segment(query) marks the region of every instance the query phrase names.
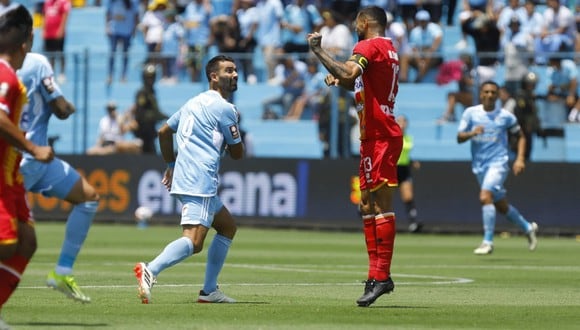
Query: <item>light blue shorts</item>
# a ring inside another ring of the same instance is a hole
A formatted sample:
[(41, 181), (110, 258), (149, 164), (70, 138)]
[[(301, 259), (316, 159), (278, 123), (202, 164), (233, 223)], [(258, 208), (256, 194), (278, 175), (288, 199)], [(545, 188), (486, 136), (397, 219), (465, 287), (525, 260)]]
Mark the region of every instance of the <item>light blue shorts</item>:
[(181, 225), (201, 225), (207, 228), (210, 228), (214, 220), (215, 214), (224, 206), (218, 195), (209, 197), (205, 197), (182, 195), (175, 195), (182, 204), (181, 221)]
[(509, 170), (506, 166), (490, 166), (483, 172), (477, 174), (477, 178), (481, 189), (491, 191), (493, 196), (493, 201), (496, 202), (502, 199), (506, 196), (506, 190), (504, 184), (508, 176)]
[(31, 159), (23, 159), (20, 170), (24, 178), (24, 185), (26, 190), (38, 193), (48, 197), (56, 197), (60, 199), (65, 199), (68, 195), (76, 183), (81, 177), (77, 171), (66, 162), (58, 158), (54, 158), (50, 163), (44, 163)]

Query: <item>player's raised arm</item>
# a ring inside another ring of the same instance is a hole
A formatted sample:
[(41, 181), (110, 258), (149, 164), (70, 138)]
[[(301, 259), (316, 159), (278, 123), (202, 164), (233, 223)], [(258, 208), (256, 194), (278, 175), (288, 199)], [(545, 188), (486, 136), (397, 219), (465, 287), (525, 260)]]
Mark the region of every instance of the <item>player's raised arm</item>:
[(322, 36), (317, 32), (308, 35), (307, 38), (311, 51), (317, 56), (320, 61), (329, 72), (330, 74), (325, 81), (328, 85), (339, 85), (348, 90), (354, 90), (355, 79), (362, 74), (362, 69), (352, 58), (345, 62), (341, 62), (335, 59), (321, 47)]

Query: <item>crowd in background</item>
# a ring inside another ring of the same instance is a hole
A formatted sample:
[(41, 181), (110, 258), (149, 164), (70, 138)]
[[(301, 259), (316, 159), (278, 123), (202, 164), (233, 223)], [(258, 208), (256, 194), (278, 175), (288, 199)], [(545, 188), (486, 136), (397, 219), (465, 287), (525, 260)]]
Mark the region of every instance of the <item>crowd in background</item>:
[[(352, 24), (354, 16), (360, 6), (377, 5), (387, 10), (388, 24), (386, 35), (395, 41), (401, 62), (400, 82), (419, 83), (438, 75), (451, 74), (445, 82), (458, 81), (458, 90), (447, 95), (447, 106), (440, 121), (454, 122), (456, 105), (466, 107), (475, 103), (473, 88), (487, 79), (502, 83), (509, 97), (514, 98), (522, 91), (525, 78), (533, 66), (544, 65), (549, 68), (546, 101), (564, 105), (569, 122), (580, 121), (580, 103), (577, 90), (577, 65), (580, 61), (573, 53), (580, 51), (580, 4), (559, 0), (462, 0), (461, 10), (456, 13), (456, 0), (399, 0), (185, 0), (111, 0), (93, 3), (106, 7), (106, 33), (110, 41), (107, 83), (111, 84), (117, 79), (123, 83), (127, 78), (129, 48), (138, 40), (143, 40), (148, 53), (145, 61), (160, 68), (159, 84), (174, 84), (180, 81), (202, 82), (204, 61), (214, 52), (227, 53), (236, 59), (241, 79), (249, 84), (264, 83), (280, 85), (280, 94), (263, 99), (263, 119), (312, 119), (320, 121), (321, 138), (324, 142), (329, 106), (328, 88), (323, 85), (324, 68), (317, 66), (310, 56), (306, 38), (307, 33), (317, 31), (323, 35), (322, 46), (338, 58), (346, 59), (356, 41)], [(445, 26), (455, 26), (461, 31), (461, 38), (451, 54), (444, 49)], [(341, 121), (349, 128), (354, 120), (349, 112), (351, 96), (343, 92), (340, 96)], [(260, 54), (264, 71), (256, 69), (256, 53)], [(116, 59), (122, 57), (120, 71), (115, 70)], [(499, 78), (498, 63), (504, 66), (503, 76)], [(44, 3), (56, 3), (65, 1), (51, 0)], [(64, 82), (63, 68), (60, 78)], [(143, 38), (134, 38), (139, 33)]]

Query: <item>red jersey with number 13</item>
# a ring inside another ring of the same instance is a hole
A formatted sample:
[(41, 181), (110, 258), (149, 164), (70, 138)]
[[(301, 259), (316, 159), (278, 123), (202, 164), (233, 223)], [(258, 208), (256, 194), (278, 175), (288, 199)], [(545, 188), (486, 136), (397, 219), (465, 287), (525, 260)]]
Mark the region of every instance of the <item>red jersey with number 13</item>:
[(391, 39), (383, 37), (378, 37), (370, 39), (360, 40), (355, 46), (350, 60), (355, 61), (363, 70), (363, 74), (356, 78), (354, 89), (355, 104), (359, 119), (360, 127), (360, 140), (385, 138), (402, 136), (402, 132), (394, 117), (394, 107), (398, 89), (399, 60), (396, 50), (392, 43)]

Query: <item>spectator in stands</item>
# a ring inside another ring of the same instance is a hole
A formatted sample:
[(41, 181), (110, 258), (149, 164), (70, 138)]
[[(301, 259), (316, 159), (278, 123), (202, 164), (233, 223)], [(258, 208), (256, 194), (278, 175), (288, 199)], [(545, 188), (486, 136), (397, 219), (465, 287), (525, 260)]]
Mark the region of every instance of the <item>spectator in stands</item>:
[(165, 11), (168, 6), (168, 0), (153, 0), (149, 5), (140, 23), (140, 27), (142, 31), (147, 50), (147, 57), (144, 63), (154, 63), (156, 64), (160, 62), (160, 54), (164, 31), (166, 24), (166, 20)]
[(293, 2), (285, 7), (284, 11), (284, 15), (281, 21), (282, 35), (282, 46), (285, 53), (297, 53), (301, 59), (305, 59), (309, 50), (309, 48), (306, 37), (309, 32), (314, 31), (318, 31), (322, 27), (323, 21), (318, 10), (314, 5), (306, 3), (306, 0), (293, 0)]
[(275, 74), (275, 68), (277, 64), (277, 49), (281, 48), (281, 30), (280, 23), (284, 13), (284, 8), (281, 0), (257, 0), (256, 9), (257, 7), (260, 19), (256, 35), (258, 46), (261, 50), (266, 66), (266, 80), (274, 79)]
[(399, 83), (407, 82), (408, 78), (409, 59), (409, 55), (411, 51), (408, 41), (406, 27), (403, 23), (395, 21), (394, 16), (390, 12), (386, 12), (387, 18), (387, 27), (385, 32), (385, 36), (389, 38), (393, 41), (393, 44), (397, 51), (399, 59), (400, 68), (399, 77)]
[(220, 16), (213, 19), (211, 25), (211, 33), (213, 41), (217, 49), (221, 53), (233, 53), (237, 52), (238, 48), (237, 42), (239, 38), (239, 32), (235, 20), (233, 16), (228, 17), (224, 16)]
[(69, 0), (45, 0), (43, 9), (44, 21), (44, 31), (43, 35), (44, 45), (43, 49), (52, 67), (55, 68), (55, 63), (58, 58), (60, 66), (59, 68), (60, 72), (57, 76), (57, 81), (62, 84), (66, 81), (65, 68), (65, 60), (64, 49), (67, 25), (69, 14), (72, 6)]
[(415, 26), (415, 16), (419, 10), (419, 6), (417, 4), (417, 0), (396, 0), (398, 10), (401, 20), (405, 25), (407, 31), (411, 31)]
[(539, 54), (536, 60), (543, 64), (547, 55), (554, 52), (572, 52), (575, 48), (574, 44), (576, 37), (577, 29), (574, 15), (571, 10), (564, 5), (560, 3), (560, 0), (546, 0), (547, 7), (543, 13), (544, 21), (544, 25), (535, 51)]
[(335, 0), (333, 1), (327, 1), (330, 6), (325, 7), (343, 15), (345, 20), (352, 23), (355, 19), (358, 8), (362, 8), (361, 4), (362, 0)]
[(443, 9), (443, 1), (441, 0), (423, 0), (419, 3), (422, 9), (427, 11), (430, 15), (430, 21), (434, 23), (439, 24), (441, 20)]
[[(547, 101), (565, 106), (568, 111), (568, 121), (573, 122), (580, 121), (579, 111), (580, 109), (580, 100), (578, 97), (578, 69), (574, 61), (559, 57), (561, 56), (557, 53), (549, 58), (548, 67), (546, 72), (548, 79)], [(562, 117), (561, 122), (566, 121)], [(557, 123), (561, 119), (556, 119)]]
[(500, 32), (501, 39), (503, 39), (506, 32), (510, 27), (511, 22), (512, 24), (512, 19), (522, 7), (520, 5), (520, 0), (508, 0), (508, 5), (502, 8), (498, 15), (497, 22), (497, 26)]
[[(515, 207), (508, 202), (504, 185), (506, 179), (509, 173), (508, 166), (508, 132), (518, 133), (518, 151), (513, 166), (514, 175), (518, 175), (525, 170), (525, 159), (524, 155), (526, 140), (515, 116), (497, 106), (499, 87), (495, 82), (487, 81), (480, 85), (480, 95), (481, 104), (468, 108), (463, 114), (458, 129), (457, 140), (459, 144), (471, 140), (472, 164), (472, 170), (478, 180), (480, 188), (479, 194), (483, 223), (484, 234), (482, 243), (473, 252), (477, 255), (487, 255), (492, 253), (494, 249), (493, 243), (497, 210), (511, 222), (516, 225), (525, 233), (528, 240), (528, 248), (531, 252), (536, 249), (537, 243), (536, 233), (539, 226), (534, 222), (528, 222)], [(491, 115), (495, 120), (489, 120)]]
[(528, 33), (535, 40), (540, 37), (543, 25), (544, 25), (544, 19), (542, 15), (536, 9), (536, 0), (526, 0), (524, 4), (516, 13), (520, 21), (520, 30), (525, 33)]
[[(414, 82), (421, 82), (430, 69), (438, 67), (443, 61), (443, 54), (441, 53), (443, 37), (443, 31), (439, 25), (430, 21), (430, 14), (424, 10), (420, 10), (415, 16), (417, 26), (412, 29), (409, 36), (409, 43), (411, 50), (409, 57), (409, 65), (417, 70), (417, 75)], [(407, 77), (407, 73), (403, 73), (403, 77)]]
[(237, 44), (237, 50), (244, 56), (240, 59), (243, 75), (246, 83), (254, 84), (258, 81), (254, 71), (254, 67), (253, 63), (254, 59), (254, 51), (257, 45), (256, 38), (256, 33), (260, 20), (259, 12), (255, 5), (255, 0), (239, 0), (240, 8), (236, 11), (235, 16), (239, 33)]
[(399, 186), (399, 190), (401, 201), (404, 203), (407, 214), (407, 219), (409, 223), (408, 228), (409, 232), (414, 233), (420, 232), (422, 229), (422, 223), (417, 220), (417, 211), (415, 203), (412, 171), (420, 168), (420, 162), (411, 160), (411, 152), (413, 148), (413, 137), (407, 132), (408, 120), (406, 116), (402, 115), (397, 115), (396, 120), (403, 132), (403, 147), (397, 163), (397, 173)]
[[(280, 58), (280, 63), (276, 68), (276, 74), (273, 83), (279, 84), (282, 88), (282, 91), (280, 95), (269, 98), (263, 101), (263, 119), (277, 119), (286, 116), (291, 106), (303, 92), (305, 84), (305, 79), (307, 71), (307, 65), (294, 56), (288, 55)], [(282, 108), (280, 112), (273, 110), (274, 105), (280, 106)]]
[[(463, 25), (464, 22), (474, 16), (479, 16), (484, 14), (491, 15), (493, 14), (493, 0), (463, 0), (463, 9), (459, 15), (460, 25)], [(462, 32), (462, 37), (454, 47), (458, 50), (463, 50), (468, 47), (467, 36), (463, 30)]]
[(316, 59), (309, 59), (307, 62), (308, 70), (305, 79), (305, 86), (302, 93), (291, 105), (285, 119), (291, 120), (306, 119), (312, 119), (320, 113), (321, 107), (328, 107), (328, 97), (329, 91), (325, 82), (326, 74), (322, 72), (318, 69), (319, 64)]
[(203, 61), (206, 56), (209, 45), (213, 42), (211, 35), (210, 20), (212, 13), (212, 6), (209, 0), (192, 0), (186, 7), (182, 16), (183, 22), (186, 32), (186, 40), (188, 48), (187, 61), (187, 65), (189, 69), (191, 81), (194, 82), (200, 81), (200, 75), (203, 65)]
[(457, 6), (457, 0), (444, 0), (444, 4), (445, 4), (447, 8), (446, 19), (446, 25), (449, 26), (453, 26), (454, 24), (454, 17)]
[(106, 33), (110, 43), (110, 50), (108, 68), (107, 86), (111, 84), (113, 80), (114, 69), (115, 65), (115, 59), (117, 52), (117, 48), (120, 46), (122, 53), (122, 62), (120, 82), (127, 82), (127, 72), (129, 55), (128, 52), (135, 34), (139, 18), (138, 3), (134, 0), (113, 0), (106, 3)]
[(502, 48), (504, 52), (505, 78), (505, 86), (512, 96), (516, 94), (521, 86), (522, 78), (528, 73), (529, 67), (533, 62), (534, 41), (532, 36), (528, 33), (521, 30), (520, 18), (515, 14), (512, 17), (508, 26), (502, 37)]
[(477, 80), (480, 83), (486, 81), (495, 79), (496, 69), (498, 61), (498, 52), (500, 49), (500, 34), (496, 20), (492, 14), (484, 14), (479, 11), (474, 11), (470, 17), (462, 21), (462, 30), (464, 34), (472, 37), (475, 44), (476, 58), (477, 62), (476, 66)]
[(132, 131), (136, 128), (136, 122), (127, 116), (119, 116), (117, 112), (117, 105), (113, 102), (109, 102), (106, 106), (107, 114), (99, 120), (99, 126), (98, 135), (96, 145), (87, 150), (87, 155), (106, 155), (120, 153), (137, 154), (141, 152), (143, 142), (138, 139), (127, 141), (124, 137), (125, 133)]
[(459, 67), (460, 73), (460, 77), (458, 81), (458, 91), (448, 93), (447, 98), (447, 110), (440, 120), (442, 122), (456, 122), (455, 108), (458, 103), (464, 106), (464, 108), (472, 106), (474, 103), (474, 99), (473, 101), (475, 77), (476, 73), (474, 69), (471, 55), (467, 54), (462, 54), (459, 61), (463, 64)]
[[(536, 96), (535, 91), (538, 80), (537, 74), (530, 71), (521, 79), (521, 86), (515, 96), (515, 104), (514, 113), (526, 139), (526, 146), (524, 154), (524, 158), (528, 160), (530, 159), (533, 142), (533, 135), (540, 132), (540, 121), (538, 115), (538, 110), (536, 102)], [(516, 144), (512, 143), (512, 147)], [(514, 151), (518, 149), (512, 148)]]
[(163, 34), (163, 40), (161, 46), (161, 58), (162, 76), (161, 83), (170, 84), (175, 84), (178, 80), (178, 67), (186, 55), (187, 50), (185, 44), (184, 35), (185, 37), (185, 30), (180, 21), (177, 21), (176, 16), (177, 12), (172, 8), (165, 10), (165, 17), (166, 21)]
[(155, 141), (157, 137), (157, 123), (169, 117), (161, 112), (159, 106), (155, 92), (154, 86), (156, 78), (156, 66), (150, 63), (144, 65), (142, 73), (142, 86), (137, 92), (135, 98), (135, 102), (128, 111), (128, 114), (132, 116), (136, 122), (133, 132), (136, 138), (139, 138), (143, 143), (143, 153), (154, 154), (156, 153)]
[(322, 11), (322, 16), (324, 20), (324, 24), (320, 29), (320, 34), (323, 36), (322, 41), (322, 47), (336, 58), (343, 60), (346, 60), (350, 54), (353, 44), (353, 35), (349, 28), (345, 24), (341, 23), (340, 16), (336, 12), (329, 10)]

